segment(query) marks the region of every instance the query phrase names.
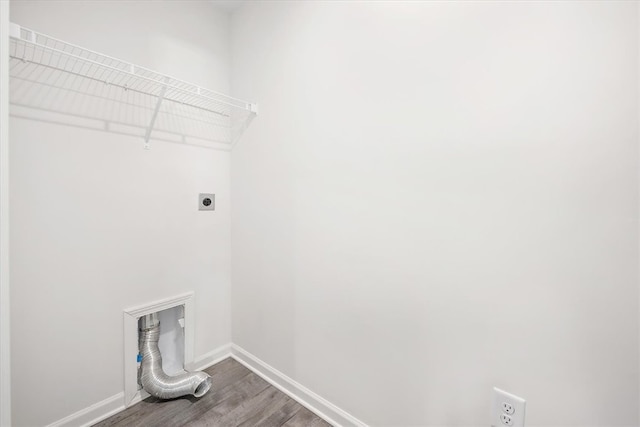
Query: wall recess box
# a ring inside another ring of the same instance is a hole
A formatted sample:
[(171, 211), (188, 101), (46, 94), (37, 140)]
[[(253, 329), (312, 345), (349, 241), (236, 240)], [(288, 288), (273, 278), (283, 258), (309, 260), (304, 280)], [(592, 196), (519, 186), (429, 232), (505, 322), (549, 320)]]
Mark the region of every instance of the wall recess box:
[(198, 208), (199, 210), (204, 211), (211, 211), (215, 210), (215, 194), (209, 193), (200, 193), (199, 195)]

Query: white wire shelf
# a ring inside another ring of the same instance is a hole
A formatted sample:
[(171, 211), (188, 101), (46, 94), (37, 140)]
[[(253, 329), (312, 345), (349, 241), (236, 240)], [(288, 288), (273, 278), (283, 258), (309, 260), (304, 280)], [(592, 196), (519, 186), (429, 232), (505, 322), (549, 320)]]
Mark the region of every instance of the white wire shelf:
[(10, 43), (10, 102), (18, 109), (18, 113), (28, 111), (28, 115), (39, 120), (59, 122), (144, 137), (146, 149), (151, 138), (199, 145), (203, 142), (216, 144), (224, 148), (232, 147), (257, 113), (257, 105), (206, 89), (142, 67), (61, 41), (15, 24), (11, 24)]

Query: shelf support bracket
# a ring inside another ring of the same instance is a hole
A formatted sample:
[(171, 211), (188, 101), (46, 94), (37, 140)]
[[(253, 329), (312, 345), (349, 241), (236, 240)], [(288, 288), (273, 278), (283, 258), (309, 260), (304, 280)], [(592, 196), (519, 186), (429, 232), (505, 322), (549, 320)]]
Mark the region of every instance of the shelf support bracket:
[(158, 113), (166, 92), (167, 86), (163, 86), (163, 87), (159, 96), (154, 110), (152, 116), (150, 123), (146, 131), (144, 139), (145, 139), (144, 149), (149, 150), (150, 148), (149, 139), (158, 114)]

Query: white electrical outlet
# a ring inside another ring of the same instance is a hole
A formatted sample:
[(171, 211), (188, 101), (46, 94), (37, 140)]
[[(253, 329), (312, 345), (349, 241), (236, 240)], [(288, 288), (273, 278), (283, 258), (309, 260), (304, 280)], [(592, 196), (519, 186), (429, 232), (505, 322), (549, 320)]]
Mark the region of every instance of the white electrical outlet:
[(512, 426), (514, 425), (513, 420), (510, 416), (506, 414), (502, 414), (501, 416), (501, 420), (502, 424), (508, 426)]
[(492, 404), (492, 414), (491, 423), (492, 427), (502, 427), (506, 426), (511, 427), (524, 427), (526, 400), (502, 390), (494, 387), (493, 389)]
[(504, 413), (510, 415), (514, 414), (515, 410), (514, 406), (510, 403), (506, 402), (502, 402), (502, 409)]

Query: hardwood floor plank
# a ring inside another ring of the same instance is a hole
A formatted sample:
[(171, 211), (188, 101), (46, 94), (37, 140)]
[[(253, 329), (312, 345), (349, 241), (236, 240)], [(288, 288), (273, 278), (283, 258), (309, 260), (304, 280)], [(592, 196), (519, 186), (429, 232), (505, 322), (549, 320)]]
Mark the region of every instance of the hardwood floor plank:
[(151, 397), (148, 399), (130, 407), (125, 410), (106, 419), (94, 425), (94, 427), (104, 427), (123, 426), (128, 424), (124, 421), (130, 417), (137, 416), (143, 416), (150, 411), (150, 407), (156, 402), (160, 400), (155, 398)]
[(255, 423), (249, 425), (255, 426), (259, 420), (266, 418), (285, 404), (288, 397), (278, 390), (273, 387), (268, 387), (259, 394), (251, 398), (246, 400), (238, 407), (221, 418), (221, 425), (228, 425), (239, 426), (250, 420), (255, 420)]
[(216, 414), (220, 412), (224, 413), (239, 405), (248, 398), (269, 387), (269, 384), (256, 375), (250, 372), (235, 383), (230, 384), (223, 389), (217, 390), (205, 399), (201, 398), (199, 404), (191, 410), (173, 414), (172, 416), (163, 419), (163, 426), (178, 426), (198, 424), (202, 418), (206, 418), (217, 419)]
[(300, 408), (300, 404), (287, 396), (283, 405), (279, 407), (275, 407), (271, 410), (265, 411), (247, 420), (238, 426), (240, 427), (280, 427), (295, 415), (295, 414)]
[(236, 414), (239, 408), (242, 410), (243, 404), (266, 390), (273, 388), (264, 380), (255, 374), (251, 373), (243, 381), (236, 384), (236, 388), (232, 394), (226, 399), (219, 402), (207, 412), (200, 415), (200, 417), (189, 424), (191, 426), (197, 426), (199, 427), (210, 426), (235, 425), (229, 419), (223, 420), (229, 417), (229, 414)]
[(231, 366), (240, 365), (237, 361), (230, 357), (228, 357), (215, 364), (210, 366), (203, 371), (207, 372), (209, 375), (213, 376), (230, 368)]
[(298, 412), (290, 419), (286, 423), (281, 426), (283, 427), (331, 427), (331, 425), (316, 415), (308, 409), (301, 406)]
[[(223, 361), (205, 370), (212, 378), (212, 389), (222, 388), (242, 377), (251, 372), (250, 370), (243, 365), (231, 358), (228, 358)], [(223, 366), (217, 366), (224, 364)]]
[(161, 401), (157, 403), (157, 411), (141, 420), (141, 423), (127, 424), (132, 427), (159, 426), (167, 427), (174, 426), (181, 426), (200, 417), (221, 403), (231, 398), (242, 400), (269, 386), (267, 383), (259, 377), (253, 381), (254, 374), (239, 364), (237, 369), (231, 367), (229, 372), (235, 375), (226, 375), (224, 382), (218, 377), (219, 382), (215, 382), (211, 391), (199, 399), (191, 396), (167, 401)]
[(135, 427), (158, 426), (163, 425), (163, 419), (170, 416), (175, 413), (181, 413), (187, 411), (192, 403), (190, 400), (195, 398), (189, 397), (183, 397), (175, 399), (155, 402), (154, 404), (149, 406), (149, 411), (143, 414), (136, 414), (122, 421), (125, 421), (116, 427)]
[[(212, 375), (212, 390), (199, 400), (192, 397), (185, 397), (169, 400), (163, 400), (151, 397), (96, 425), (100, 427), (132, 427), (164, 424), (174, 418), (174, 414), (185, 414), (194, 413), (199, 414), (201, 406), (212, 399), (216, 400), (222, 398), (220, 391), (226, 391), (228, 386), (232, 385), (241, 378), (252, 372), (232, 358), (228, 358), (204, 371)], [(206, 411), (209, 407), (205, 407), (202, 412)], [(178, 421), (175, 425), (182, 425)], [(157, 410), (162, 407), (162, 411)]]
[(95, 425), (97, 427), (180, 427), (185, 426), (206, 427), (326, 427), (330, 425), (319, 418), (295, 401), (269, 384), (259, 376), (232, 358), (228, 358), (204, 370), (212, 376), (212, 388), (206, 395), (198, 399), (191, 396), (168, 400), (162, 400), (151, 397)]

